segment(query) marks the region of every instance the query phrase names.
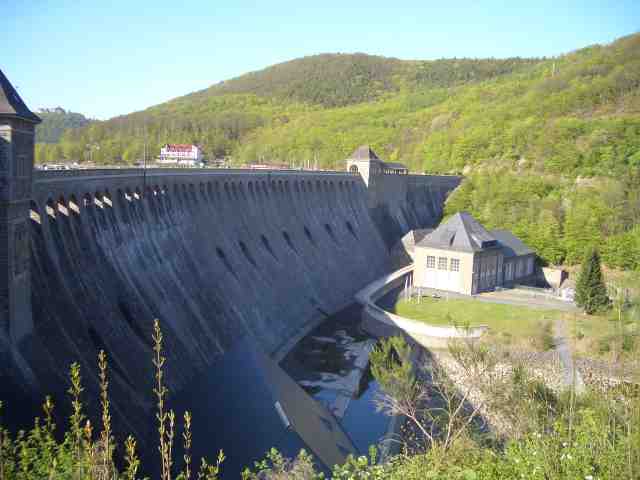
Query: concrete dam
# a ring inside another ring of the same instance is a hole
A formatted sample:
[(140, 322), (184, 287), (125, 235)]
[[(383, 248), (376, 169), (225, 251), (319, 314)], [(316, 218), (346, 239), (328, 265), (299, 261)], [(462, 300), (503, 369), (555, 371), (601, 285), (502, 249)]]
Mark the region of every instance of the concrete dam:
[[(225, 364), (225, 371), (215, 385), (240, 383), (239, 368), (259, 373), (259, 377), (243, 379), (248, 389), (262, 384), (262, 396), (272, 399), (251, 407), (255, 425), (274, 415), (274, 401), (295, 417), (302, 443), (318, 436), (323, 427), (312, 423), (326, 414), (277, 364), (304, 336), (326, 318), (352, 303), (355, 292), (390, 270), (389, 248), (410, 228), (432, 226), (439, 222), (446, 197), (459, 183), (460, 177), (352, 172), (261, 171), (198, 169), (137, 169), (34, 171), (31, 166), (33, 143), (16, 141), (34, 135), (26, 122), (14, 124), (1, 153), (10, 160), (0, 192), (2, 263), (0, 338), (0, 393), (15, 424), (32, 417), (45, 394), (51, 394), (63, 406), (70, 362), (80, 363), (89, 412), (96, 412), (99, 395), (97, 354), (104, 349), (110, 363), (110, 391), (115, 425), (119, 432), (132, 432), (144, 442), (153, 430), (153, 321), (158, 318), (164, 334), (166, 362), (165, 382), (172, 395), (179, 395), (192, 380)], [(329, 466), (353, 450), (353, 446), (338, 426), (316, 449)], [(216, 404), (221, 397), (243, 398), (243, 393), (232, 389), (216, 393), (208, 400)]]
[[(390, 270), (390, 247), (410, 228), (431, 226), (439, 221), (446, 196), (458, 185), (460, 177), (410, 175), (404, 166), (382, 162), (368, 146), (360, 147), (349, 161), (348, 172), (264, 171), (205, 169), (121, 169), (45, 171), (33, 170), (35, 126), (41, 120), (29, 110), (5, 76), (0, 71), (0, 400), (4, 400), (3, 414), (14, 427), (29, 427), (45, 394), (54, 396), (62, 425), (70, 364), (76, 361), (81, 367), (86, 410), (95, 425), (99, 394), (97, 355), (104, 350), (109, 360), (109, 389), (114, 427), (119, 434), (133, 433), (143, 445), (152, 438), (154, 401), (153, 322), (157, 318), (164, 334), (165, 384), (180, 410), (200, 411), (198, 424), (211, 423), (201, 448), (230, 448), (235, 456), (235, 472), (286, 436), (290, 454), (305, 443), (329, 467), (355, 451), (355, 446), (334, 415), (304, 391), (279, 363), (315, 328), (325, 328), (334, 323), (337, 312), (352, 303), (355, 292)], [(355, 330), (341, 333), (340, 339), (366, 340), (360, 345), (372, 345)], [(244, 436), (236, 436), (237, 422), (245, 421)], [(207, 434), (222, 430), (213, 444)]]
[(266, 353), (276, 356), (312, 326), (351, 302), (356, 291), (388, 270), (388, 243), (409, 228), (432, 225), (439, 220), (446, 195), (460, 182), (458, 177), (395, 176), (387, 192), (379, 185), (372, 199), (360, 175), (341, 173), (274, 172), (262, 173), (207, 170), (122, 170), (34, 171), (30, 216), (30, 247), (32, 324), (12, 349), (11, 363), (3, 362), (2, 375), (14, 388), (56, 393), (66, 384), (69, 362), (80, 361), (89, 393), (96, 392), (96, 354), (103, 348), (112, 362), (115, 408), (123, 404), (148, 410), (153, 379), (151, 341), (153, 319), (159, 318), (165, 334), (169, 389), (177, 392), (186, 381), (209, 365), (238, 338), (247, 333), (255, 338)]

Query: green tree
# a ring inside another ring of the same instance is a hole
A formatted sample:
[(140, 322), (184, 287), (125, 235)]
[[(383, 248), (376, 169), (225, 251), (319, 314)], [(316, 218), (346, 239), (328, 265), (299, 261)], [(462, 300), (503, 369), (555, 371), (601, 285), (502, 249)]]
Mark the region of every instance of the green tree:
[(559, 223), (550, 210), (542, 210), (540, 213), (537, 227), (532, 231), (532, 235), (530, 239), (532, 245), (536, 250), (541, 258), (550, 263), (558, 265), (563, 261), (565, 254), (562, 244), (561, 228)]
[(608, 306), (610, 302), (603, 279), (600, 262), (600, 257), (597, 249), (591, 249), (585, 257), (578, 279), (576, 287), (576, 303), (579, 307), (583, 308), (586, 313), (592, 314)]

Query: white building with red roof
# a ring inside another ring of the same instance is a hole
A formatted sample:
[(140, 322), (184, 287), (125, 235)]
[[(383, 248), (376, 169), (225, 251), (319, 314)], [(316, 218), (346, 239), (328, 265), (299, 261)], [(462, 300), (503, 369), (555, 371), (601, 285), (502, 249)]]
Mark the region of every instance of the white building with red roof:
[(157, 161), (163, 164), (175, 164), (189, 166), (196, 166), (202, 162), (202, 151), (197, 145), (187, 144), (166, 144), (161, 149), (160, 155)]

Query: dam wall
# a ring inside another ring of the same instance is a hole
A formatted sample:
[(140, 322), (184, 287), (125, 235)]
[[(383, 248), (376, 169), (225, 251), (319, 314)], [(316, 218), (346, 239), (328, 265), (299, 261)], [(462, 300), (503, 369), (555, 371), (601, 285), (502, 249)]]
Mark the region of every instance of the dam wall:
[(370, 177), (368, 191), (370, 213), (380, 232), (388, 249), (392, 248), (401, 237), (410, 230), (418, 228), (428, 228), (436, 226), (442, 217), (445, 201), (448, 195), (460, 184), (462, 176), (411, 175), (383, 174)]
[[(68, 171), (34, 171), (30, 207), (31, 324), (0, 369), (2, 397), (16, 398), (18, 391), (31, 398), (35, 392), (62, 396), (67, 388), (69, 363), (76, 361), (82, 366), (87, 399), (98, 399), (97, 353), (103, 349), (109, 357), (114, 418), (125, 419), (122, 428), (139, 433), (144, 428), (131, 413), (151, 410), (153, 381), (152, 348), (153, 320), (158, 318), (164, 333), (167, 387), (174, 393), (210, 365), (239, 338), (250, 334), (267, 353), (275, 357), (328, 315), (349, 304), (358, 290), (390, 270), (388, 248), (409, 228), (434, 225), (439, 220), (446, 195), (457, 185), (455, 177), (401, 176), (380, 179), (374, 191), (367, 188), (360, 175), (332, 172), (273, 171), (256, 172), (204, 169), (115, 169)], [(0, 356), (6, 359), (8, 339), (0, 338)]]
[(72, 172), (35, 172), (31, 205), (31, 265), (33, 332), (19, 343), (20, 359), (9, 372), (19, 386), (21, 377), (34, 378), (40, 392), (57, 392), (66, 385), (69, 362), (80, 361), (90, 391), (95, 389), (97, 352), (104, 348), (110, 359), (113, 374), (112, 385), (120, 404), (148, 406), (153, 379), (151, 342), (153, 319), (158, 318), (164, 332), (168, 387), (175, 392), (195, 374), (208, 366), (236, 339), (246, 334), (253, 336), (267, 353), (273, 353), (296, 334), (349, 303), (354, 292), (389, 268), (385, 246), (368, 212), (363, 184), (359, 177), (343, 173), (234, 173), (226, 171), (139, 171), (113, 170)]

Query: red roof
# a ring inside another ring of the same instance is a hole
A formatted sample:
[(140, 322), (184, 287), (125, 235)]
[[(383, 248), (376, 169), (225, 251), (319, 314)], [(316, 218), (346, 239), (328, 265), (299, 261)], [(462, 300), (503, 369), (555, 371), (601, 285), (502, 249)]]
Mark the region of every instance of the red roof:
[(164, 147), (169, 151), (179, 151), (188, 152), (192, 151), (194, 145), (188, 144), (168, 144)]

